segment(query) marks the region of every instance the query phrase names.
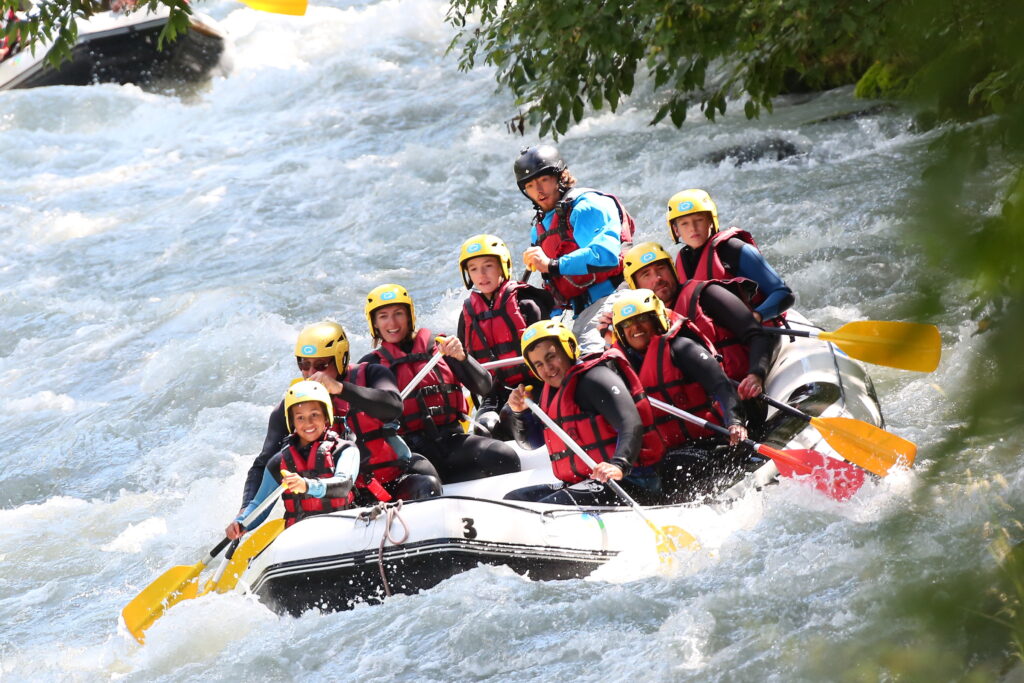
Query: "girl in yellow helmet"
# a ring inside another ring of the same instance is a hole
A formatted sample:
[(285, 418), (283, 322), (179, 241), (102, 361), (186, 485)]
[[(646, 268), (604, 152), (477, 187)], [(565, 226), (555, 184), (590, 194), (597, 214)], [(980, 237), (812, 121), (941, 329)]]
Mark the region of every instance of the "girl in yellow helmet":
[[(306, 516), (325, 513), (351, 507), (354, 501), (353, 489), (359, 468), (360, 458), (358, 449), (353, 442), (341, 438), (333, 428), (333, 409), (331, 397), (323, 385), (314, 381), (305, 380), (293, 384), (288, 390), (283, 401), (286, 423), (291, 433), (277, 454), (271, 458), (264, 469), (262, 480), (257, 493), (226, 530), (226, 536), (235, 540), (247, 531), (240, 523), (282, 483), (289, 487), (282, 497), (285, 505), (285, 524), (290, 526)], [(269, 510), (250, 526), (258, 526), (269, 515)]]

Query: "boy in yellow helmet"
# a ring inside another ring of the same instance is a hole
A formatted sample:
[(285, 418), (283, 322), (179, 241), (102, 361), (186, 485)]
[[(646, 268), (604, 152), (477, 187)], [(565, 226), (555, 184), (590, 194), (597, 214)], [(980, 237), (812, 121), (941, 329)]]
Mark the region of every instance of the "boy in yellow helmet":
[[(511, 279), (511, 254), (503, 241), (492, 235), (483, 234), (470, 237), (460, 248), (459, 269), (466, 287), (471, 292), (464, 302), (458, 326), (457, 335), (467, 353), (482, 363), (520, 357), (519, 338), (528, 325), (549, 317), (553, 301), (547, 292)], [(490, 370), (495, 382), (491, 392), (480, 400), (475, 421), (490, 435), (503, 440), (510, 438), (501, 427), (498, 413), (505, 404), (511, 388), (526, 380), (530, 372), (524, 363)]]
[(717, 206), (705, 190), (689, 189), (677, 193), (669, 199), (666, 218), (673, 241), (685, 243), (677, 255), (675, 266), (681, 281), (696, 280), (726, 280), (732, 278), (744, 278), (756, 284), (757, 290), (751, 300), (754, 315), (760, 323), (778, 318), (796, 301), (792, 291), (762, 255), (750, 233), (733, 227), (725, 231), (719, 231)]
[(542, 321), (530, 326), (522, 336), (521, 349), (533, 375), (543, 382), (537, 402), (541, 409), (571, 435), (597, 465), (592, 469), (569, 449), (552, 430), (541, 426), (534, 415), (527, 413), (526, 390), (521, 384), (510, 395), (508, 403), (516, 439), (523, 447), (536, 448), (543, 443), (548, 449), (554, 474), (563, 484), (530, 486), (510, 492), (504, 498), (557, 504), (618, 505), (623, 503), (606, 482), (615, 479), (634, 498), (642, 503), (653, 504), (661, 497), (661, 483), (656, 467), (664, 452), (664, 445), (655, 428), (652, 408), (643, 392), (636, 374), (617, 349), (580, 355), (576, 338), (568, 328), (555, 321)]

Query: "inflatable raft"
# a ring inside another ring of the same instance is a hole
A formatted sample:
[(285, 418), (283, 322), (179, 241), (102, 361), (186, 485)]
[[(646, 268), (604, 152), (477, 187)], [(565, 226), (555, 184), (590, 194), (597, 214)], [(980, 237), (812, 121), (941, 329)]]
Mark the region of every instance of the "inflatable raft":
[(228, 37), (213, 19), (198, 12), (189, 17), (189, 29), (175, 40), (165, 42), (161, 51), (157, 49), (159, 35), (168, 20), (168, 8), (161, 6), (154, 11), (142, 10), (128, 14), (105, 12), (78, 22), (78, 38), (69, 59), (56, 69), (45, 62), (47, 47), (44, 43), (34, 51), (27, 49), (17, 51), (0, 63), (0, 90), (57, 85), (89, 85), (99, 83), (133, 83), (143, 87), (153, 84), (195, 82), (203, 80), (216, 73), (228, 73), (231, 60), (227, 57)]
[[(522, 455), (525, 471), (446, 487), (442, 497), (368, 509), (358, 509), (311, 517), (287, 529), (259, 555), (253, 558), (237, 584), (240, 590), (251, 592), (277, 612), (299, 614), (309, 609), (340, 610), (361, 602), (377, 602), (392, 593), (415, 593), (480, 564), (505, 565), (534, 579), (545, 580), (583, 577), (652, 533), (644, 521), (628, 507), (580, 508), (501, 500), (505, 493), (519, 487), (554, 480), (544, 449)], [(846, 416), (882, 427), (882, 415), (871, 381), (862, 366), (829, 342), (786, 336), (765, 386), (766, 394), (815, 416)], [(813, 449), (835, 458), (841, 458), (807, 423), (771, 409), (761, 441), (782, 449)], [(717, 505), (774, 481), (779, 474), (773, 462), (755, 455), (738, 481), (731, 482), (714, 498)], [(644, 509), (656, 525), (677, 523), (682, 508), (708, 503), (699, 501)], [(795, 328), (809, 328), (807, 321), (792, 313), (789, 322)]]

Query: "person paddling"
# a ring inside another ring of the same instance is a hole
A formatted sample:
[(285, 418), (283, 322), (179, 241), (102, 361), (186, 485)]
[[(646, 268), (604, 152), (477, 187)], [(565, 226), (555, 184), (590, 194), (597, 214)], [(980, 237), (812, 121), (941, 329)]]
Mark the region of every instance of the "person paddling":
[[(675, 406), (714, 424), (727, 426), (732, 447), (747, 438), (742, 405), (733, 386), (708, 348), (700, 332), (684, 317), (666, 312), (663, 302), (650, 289), (638, 289), (621, 295), (614, 304), (612, 329), (616, 340), (614, 347), (621, 351), (637, 374), (647, 396)], [(667, 450), (659, 465), (664, 495), (674, 502), (691, 497), (697, 480), (709, 480), (716, 475), (724, 475), (726, 453), (715, 452), (714, 432), (693, 425), (663, 412), (656, 411), (654, 424)], [(744, 452), (739, 458), (747, 459)]]
[[(467, 355), (458, 336), (448, 336), (439, 341), (436, 352), (443, 357), (411, 390), (402, 405), (400, 434), (414, 451), (423, 455), (435, 466), (445, 484), (520, 471), (519, 457), (509, 445), (495, 439), (464, 433), (459, 422), (468, 409), (462, 387), (477, 395), (488, 395), (492, 388), (492, 376), (471, 356)], [(394, 373), (402, 387), (407, 387), (434, 355), (435, 335), (427, 328), (417, 328), (413, 301), (405, 288), (396, 284), (386, 284), (373, 289), (366, 297), (365, 314), (375, 348), (359, 362), (385, 366)]]
[(719, 230), (717, 206), (705, 190), (689, 189), (677, 193), (669, 199), (666, 217), (671, 236), (676, 243), (681, 241), (685, 244), (677, 254), (675, 268), (681, 281), (698, 280), (724, 280), (738, 277), (745, 278), (756, 284), (757, 290), (751, 300), (754, 316), (760, 322), (776, 319), (795, 302), (794, 294), (762, 255), (750, 233), (733, 227), (723, 232)]
[[(464, 302), (457, 333), (466, 351), (481, 363), (520, 356), (520, 336), (529, 324), (549, 318), (553, 302), (551, 296), (545, 291), (511, 279), (511, 254), (503, 241), (492, 235), (482, 234), (468, 238), (460, 248), (459, 267), (462, 278), (470, 293)], [(488, 435), (503, 439), (512, 438), (500, 428), (499, 413), (513, 387), (527, 380), (530, 372), (524, 363), (515, 366), (490, 370), (494, 379), (492, 391), (481, 399), (475, 419)]]
[[(284, 519), (287, 528), (305, 517), (352, 507), (354, 500), (353, 489), (359, 468), (359, 451), (353, 442), (341, 438), (333, 428), (333, 402), (326, 388), (318, 382), (306, 380), (293, 384), (288, 390), (283, 401), (286, 424), (291, 433), (283, 447), (266, 465), (259, 488), (251, 501), (226, 528), (226, 535), (233, 540), (242, 536), (246, 530), (240, 523), (283, 482), (289, 488), (282, 496), (285, 508)], [(263, 522), (270, 510), (249, 525), (254, 528)]]
[[(745, 303), (734, 291), (743, 284), (736, 281), (700, 281), (692, 280), (681, 286), (669, 254), (656, 242), (643, 242), (632, 247), (624, 257), (624, 270), (627, 282), (632, 289), (651, 289), (668, 309), (689, 319), (710, 342), (720, 357), (726, 376), (739, 382), (738, 391), (740, 397), (746, 400), (759, 396), (779, 345), (779, 338), (765, 333), (762, 326)], [(759, 416), (765, 409), (747, 403), (748, 418)]]
[[(317, 382), (325, 386), (331, 396), (334, 432), (344, 435), (351, 429), (357, 440), (361, 456), (361, 471), (356, 492), (358, 502), (365, 505), (389, 498), (414, 499), (441, 494), (440, 476), (426, 458), (411, 452), (390, 425), (401, 416), (402, 403), (394, 375), (384, 366), (349, 366), (349, 343), (343, 327), (334, 321), (324, 320), (305, 327), (299, 334), (294, 347), (295, 358), (303, 379)], [(283, 400), (270, 415), (263, 448), (248, 472), (243, 494), (242, 509), (246, 508), (258, 491), (267, 462), (280, 450), (282, 442), (289, 434)]]
[(664, 445), (654, 426), (654, 415), (636, 375), (620, 350), (614, 348), (598, 353), (580, 355), (576, 338), (567, 327), (555, 321), (541, 321), (528, 327), (521, 339), (522, 353), (533, 375), (544, 382), (538, 402), (542, 410), (561, 426), (597, 464), (593, 470), (564, 444), (553, 431), (543, 426), (528, 410), (525, 400), (526, 388), (521, 384), (511, 393), (508, 403), (513, 432), (521, 446), (532, 448), (545, 444), (551, 458), (553, 473), (563, 484), (529, 486), (510, 492), (504, 498), (557, 504), (620, 505), (623, 501), (605, 482), (615, 480), (634, 498), (642, 503), (656, 503), (661, 495), (661, 483), (656, 467), (664, 452)]
[(575, 187), (576, 181), (555, 146), (543, 144), (522, 150), (514, 165), (515, 178), (520, 191), (531, 200), (536, 211), (531, 236), (531, 246), (523, 253), (526, 267), (542, 274), (546, 288), (560, 308), (572, 310), (574, 315), (573, 332), (580, 341), (582, 352), (599, 351), (604, 347), (595, 318), (605, 300), (622, 282), (622, 253), (632, 242), (634, 222), (617, 197), (594, 189)]

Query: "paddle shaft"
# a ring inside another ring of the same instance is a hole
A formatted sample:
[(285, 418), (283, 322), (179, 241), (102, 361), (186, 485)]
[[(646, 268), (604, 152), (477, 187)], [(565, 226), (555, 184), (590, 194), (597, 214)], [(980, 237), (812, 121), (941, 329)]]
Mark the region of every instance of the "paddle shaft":
[[(288, 488), (283, 483), (276, 489), (247, 516), (240, 522), (240, 526), (245, 529), (265, 511), (274, 505), (282, 493)], [(217, 556), (232, 540), (225, 536), (209, 553), (207, 557), (200, 564), (204, 567)]]
[(524, 360), (522, 356), (517, 356), (515, 357), (485, 362), (480, 364), (483, 368), (488, 370), (497, 369), (523, 364)]
[[(731, 434), (727, 428), (707, 421), (681, 409), (654, 398), (648, 397), (650, 404), (664, 412), (677, 416), (686, 421), (722, 435), (731, 439)], [(754, 448), (758, 453), (774, 459), (779, 459), (794, 465), (800, 465), (799, 460), (784, 452), (766, 445), (755, 442), (749, 438), (742, 441)]]
[[(532, 412), (550, 429), (579, 457), (593, 470), (596, 466), (595, 461), (551, 418), (533, 401), (529, 397), (524, 397), (527, 405)], [(639, 505), (615, 480), (609, 479), (606, 483), (611, 487), (613, 491), (632, 507), (635, 512), (641, 516), (648, 525), (660, 532), (660, 531), (643, 512)]]
[(400, 397), (404, 400), (412, 393), (427, 374), (433, 370), (442, 357), (440, 350), (436, 350), (430, 359), (424, 366), (400, 392)]

